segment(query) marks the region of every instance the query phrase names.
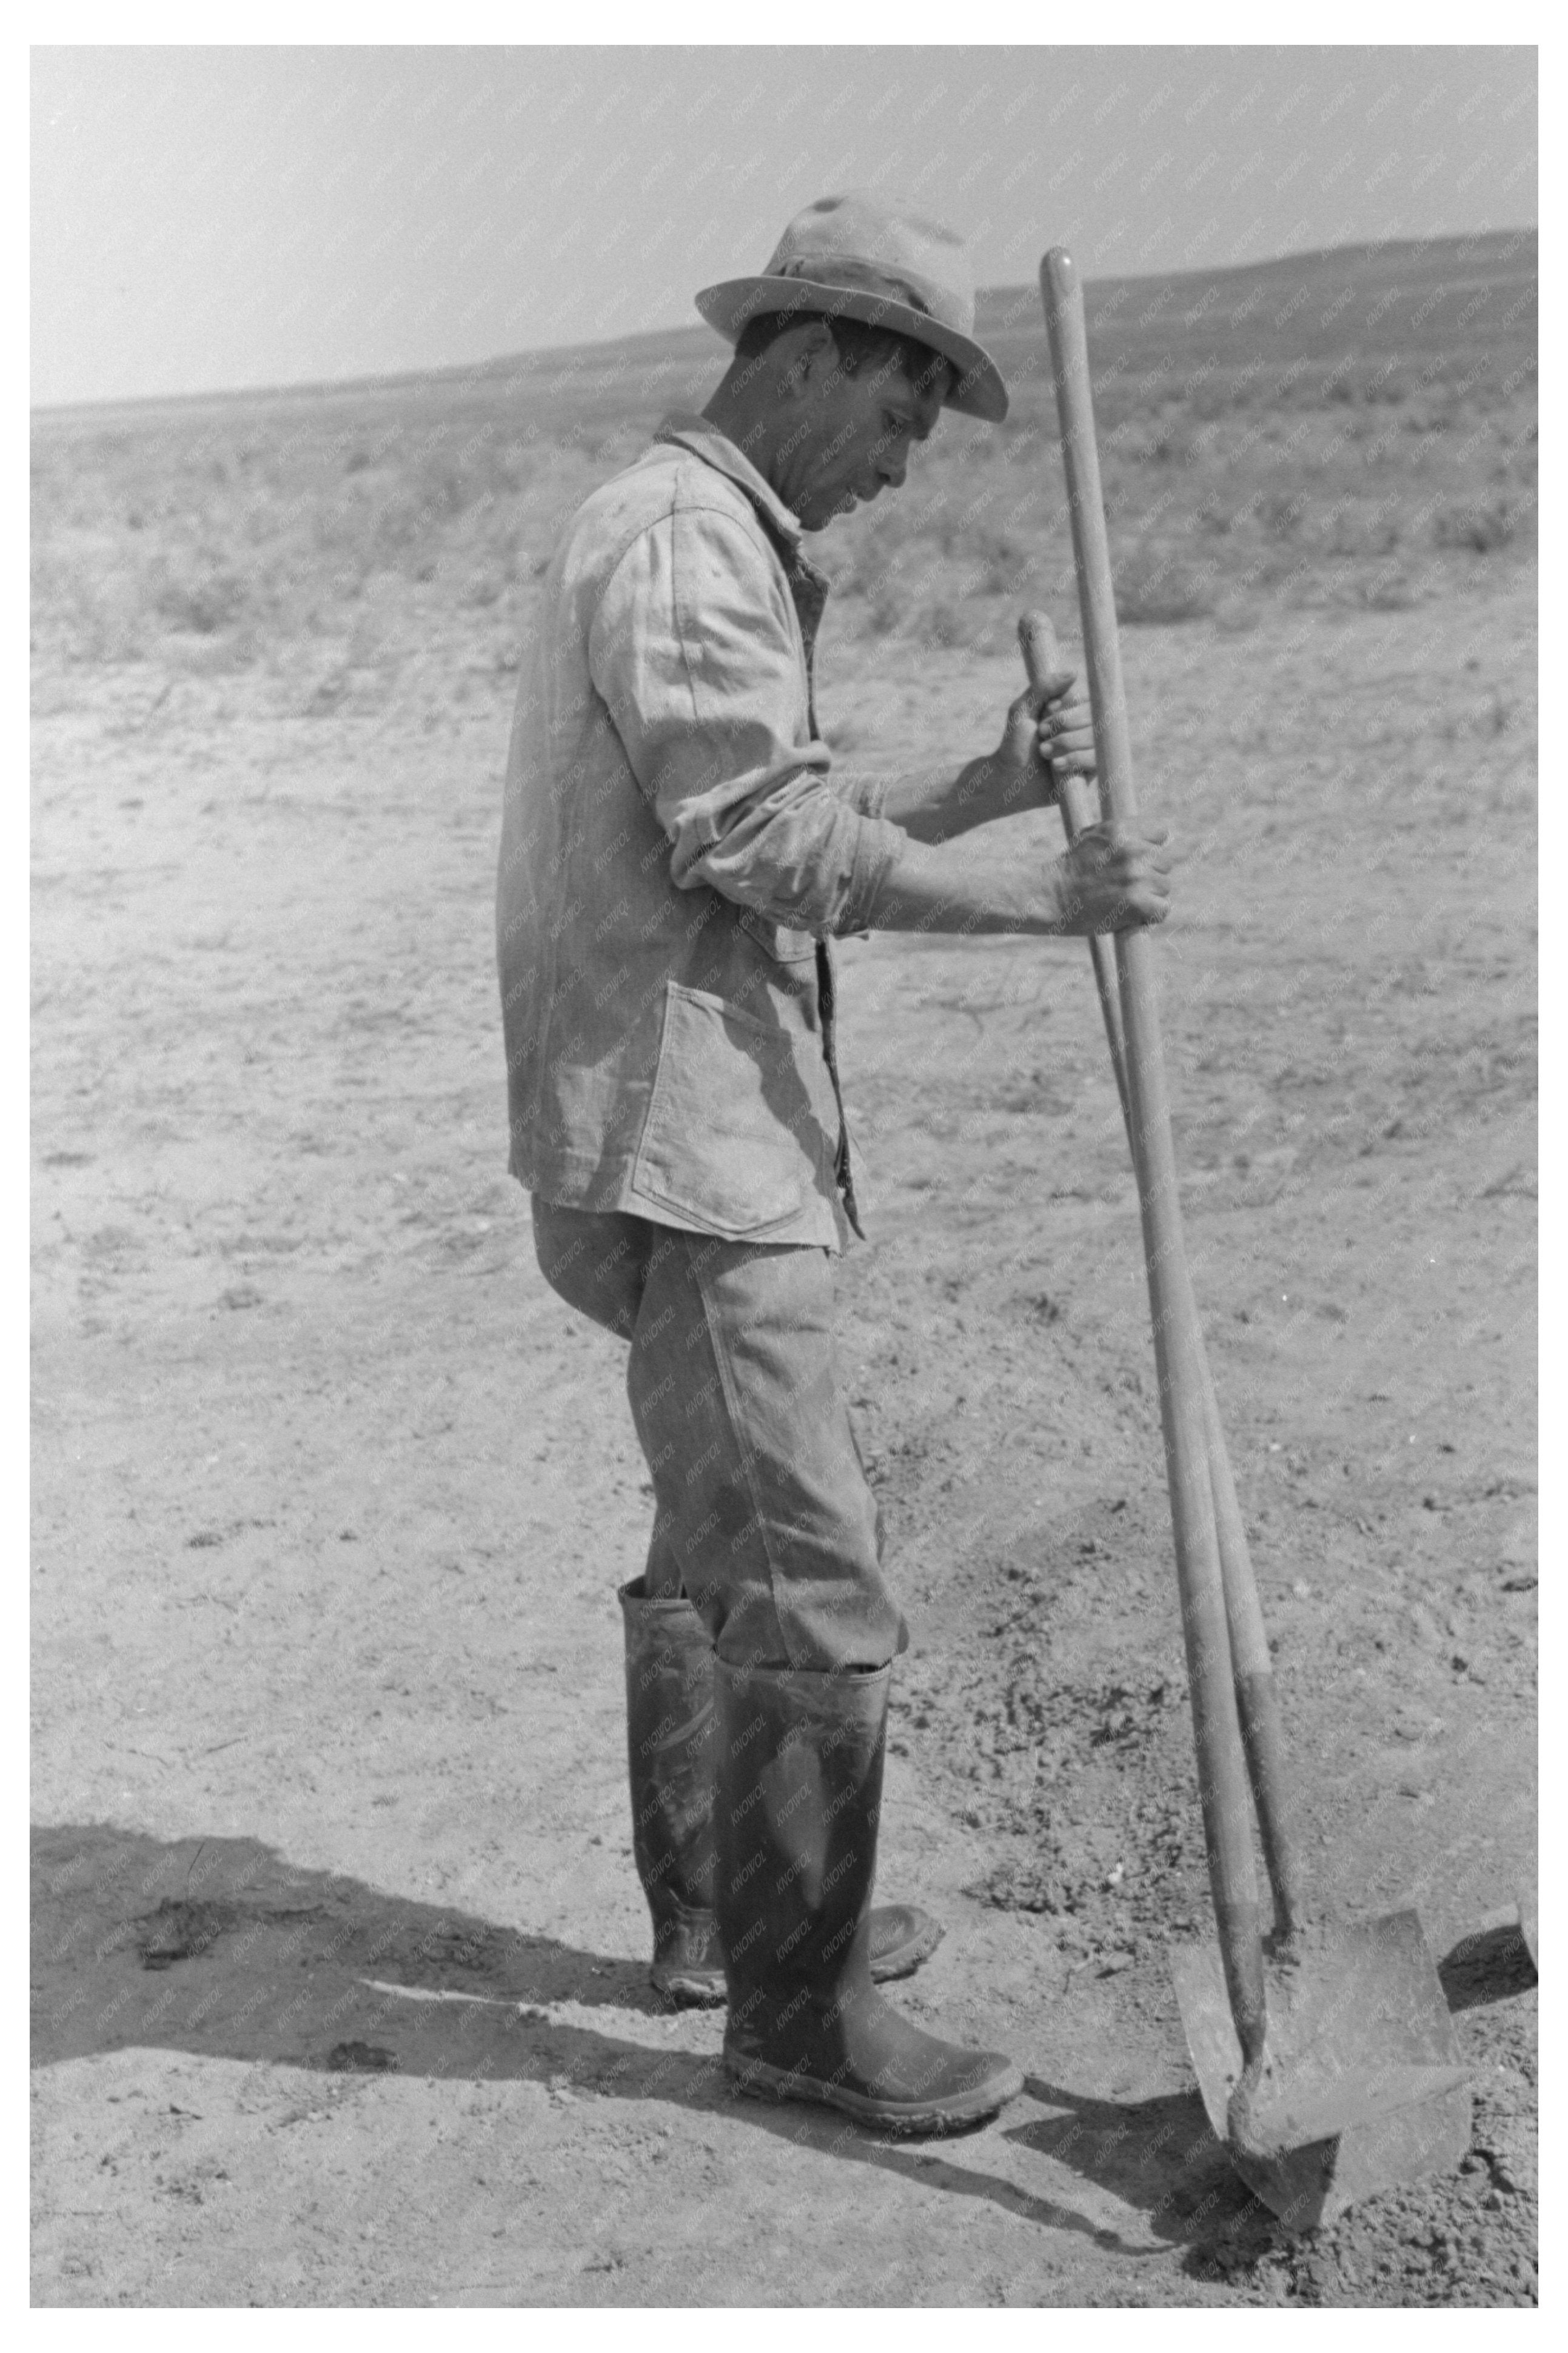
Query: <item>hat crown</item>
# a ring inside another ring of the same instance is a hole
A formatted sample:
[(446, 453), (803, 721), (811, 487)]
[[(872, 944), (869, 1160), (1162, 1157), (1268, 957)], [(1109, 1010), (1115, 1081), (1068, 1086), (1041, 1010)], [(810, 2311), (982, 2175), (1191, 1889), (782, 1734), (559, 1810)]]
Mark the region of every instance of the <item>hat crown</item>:
[(733, 344), (756, 317), (829, 315), (886, 328), (934, 351), (949, 363), (951, 376), (943, 405), (995, 424), (1008, 416), (1008, 393), (994, 362), (974, 337), (975, 299), (971, 267), (963, 242), (953, 231), (900, 204), (890, 204), (866, 190), (817, 199), (791, 220), (762, 274), (728, 280), (700, 290), (694, 300), (700, 314)]
[(803, 280), (879, 294), (923, 312), (966, 337), (973, 334), (975, 304), (972, 271), (965, 244), (953, 231), (903, 206), (892, 206), (863, 191), (817, 199), (791, 220), (765, 269), (764, 276)]

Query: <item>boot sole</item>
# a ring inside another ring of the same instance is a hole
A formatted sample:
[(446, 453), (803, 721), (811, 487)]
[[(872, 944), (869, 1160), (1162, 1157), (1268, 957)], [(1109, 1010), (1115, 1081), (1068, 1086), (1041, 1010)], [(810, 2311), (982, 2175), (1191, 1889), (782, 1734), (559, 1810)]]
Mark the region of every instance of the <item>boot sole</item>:
[(913, 1917), (919, 1924), (905, 1940), (880, 1957), (874, 1954), (869, 1961), (870, 1974), (874, 1983), (890, 1982), (911, 1976), (935, 1951), (946, 1934), (941, 1924), (923, 1914), (913, 1912)]
[(676, 2008), (722, 2008), (726, 2000), (726, 1984), (722, 1969), (715, 1973), (662, 1969), (654, 1967), (649, 1974), (653, 1989), (667, 2001)]
[(726, 2048), (724, 2068), (744, 2095), (758, 2098), (775, 2097), (832, 2108), (883, 2134), (907, 2137), (932, 2137), (960, 2131), (989, 2120), (1025, 2089), (1022, 2070), (1011, 2065), (985, 2086), (939, 2102), (905, 2103), (884, 2100), (755, 2059), (742, 2059)]
[[(651, 1983), (663, 1998), (676, 2007), (710, 2008), (725, 2005), (727, 1987), (722, 1968), (712, 1971), (661, 1968), (656, 1964), (651, 1970)], [(946, 1933), (939, 1923), (917, 1914), (924, 1924), (895, 1948), (871, 1960), (870, 1974), (874, 1984), (895, 1981), (913, 1975), (935, 1951)]]

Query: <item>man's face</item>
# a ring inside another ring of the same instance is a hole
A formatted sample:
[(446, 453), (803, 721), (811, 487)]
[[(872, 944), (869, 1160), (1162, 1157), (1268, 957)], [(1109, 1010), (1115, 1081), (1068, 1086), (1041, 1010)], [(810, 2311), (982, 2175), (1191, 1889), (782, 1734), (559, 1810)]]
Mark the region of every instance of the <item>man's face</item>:
[(933, 354), (921, 384), (914, 384), (895, 361), (865, 362), (855, 375), (846, 375), (824, 335), (825, 348), (811, 351), (795, 385), (791, 419), (769, 474), (774, 488), (807, 531), (814, 532), (904, 482), (911, 444), (927, 438), (939, 416), (948, 377), (946, 364)]

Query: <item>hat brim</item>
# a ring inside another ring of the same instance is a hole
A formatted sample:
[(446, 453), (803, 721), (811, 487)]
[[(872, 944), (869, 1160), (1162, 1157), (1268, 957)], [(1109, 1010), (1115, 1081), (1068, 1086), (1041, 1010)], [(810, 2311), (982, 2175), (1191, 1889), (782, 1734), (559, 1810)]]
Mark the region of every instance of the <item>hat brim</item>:
[(980, 344), (924, 311), (869, 290), (845, 288), (799, 278), (763, 275), (726, 281), (700, 290), (694, 303), (705, 322), (733, 344), (752, 318), (797, 311), (851, 318), (902, 334), (933, 350), (951, 364), (956, 375), (943, 405), (987, 422), (999, 423), (1008, 415), (1009, 393), (994, 362)]

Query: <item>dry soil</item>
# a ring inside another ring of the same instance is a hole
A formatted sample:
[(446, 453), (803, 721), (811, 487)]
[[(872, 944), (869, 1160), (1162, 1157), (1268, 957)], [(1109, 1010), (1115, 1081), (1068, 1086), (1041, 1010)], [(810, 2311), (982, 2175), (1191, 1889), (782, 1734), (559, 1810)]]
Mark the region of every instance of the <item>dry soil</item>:
[[(842, 952), (843, 1060), (872, 1238), (842, 1265), (843, 1355), (915, 1639), (895, 1697), (881, 1884), (940, 1914), (946, 1941), (901, 1996), (913, 2014), (1016, 2052), (1028, 2094), (982, 2133), (920, 2147), (728, 2096), (714, 2014), (665, 2014), (644, 1982), (645, 1922), (630, 1858), (615, 1587), (640, 1567), (650, 1506), (611, 1339), (574, 1323), (533, 1267), (524, 1198), (508, 1180), (489, 905), (511, 681), (450, 612), (391, 673), (148, 659), (48, 668), (36, 731), (36, 2298), (48, 2305), (599, 2304), (1528, 2305), (1535, 2286), (1534, 1993), (1507, 1936), (1445, 1972), (1476, 2094), (1474, 2144), (1457, 2175), (1378, 2196), (1314, 2239), (1290, 2240), (1239, 2184), (1205, 2126), (1168, 1983), (1164, 1941), (1199, 1933), (1207, 1907), (1134, 1192), (1082, 945), (857, 942)], [(1144, 801), (1173, 826), (1182, 862), (1159, 960), (1193, 1273), (1271, 1627), (1318, 1898), (1361, 1912), (1416, 1902), (1436, 1956), (1533, 1886), (1533, 585), (1478, 579), (1393, 609), (1265, 610), (1127, 636)], [(1017, 679), (1008, 656), (828, 635), (820, 699), (856, 758), (958, 757), (991, 739)]]

